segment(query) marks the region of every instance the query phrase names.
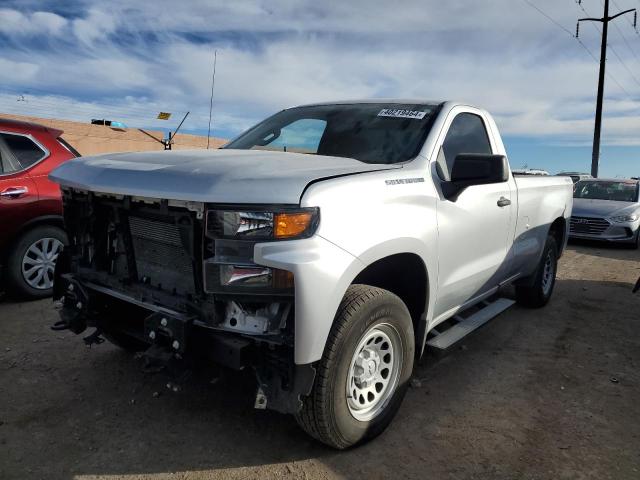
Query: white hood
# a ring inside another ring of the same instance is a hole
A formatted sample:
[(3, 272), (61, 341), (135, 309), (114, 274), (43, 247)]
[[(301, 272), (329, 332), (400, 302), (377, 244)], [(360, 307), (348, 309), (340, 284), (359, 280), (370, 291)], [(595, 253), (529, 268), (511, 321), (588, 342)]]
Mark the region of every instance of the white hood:
[(216, 203), (298, 204), (302, 193), (309, 183), (332, 177), (397, 168), (402, 165), (389, 165), (369, 164), (350, 158), (332, 157), (307, 154), (250, 150), (223, 150), (188, 150), (110, 154), (91, 157), (82, 157), (63, 163), (50, 174), (50, 179), (62, 185), (91, 191), (156, 198)]

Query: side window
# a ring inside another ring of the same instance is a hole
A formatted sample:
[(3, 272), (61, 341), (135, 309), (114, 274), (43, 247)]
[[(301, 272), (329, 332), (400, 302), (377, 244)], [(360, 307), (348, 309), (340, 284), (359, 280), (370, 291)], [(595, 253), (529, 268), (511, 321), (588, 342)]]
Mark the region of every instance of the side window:
[(437, 167), (439, 176), (444, 180), (448, 180), (455, 159), (457, 155), (465, 153), (489, 154), (493, 153), (487, 132), (482, 118), (477, 115), (469, 113), (461, 113), (455, 117), (445, 138), (437, 159)]
[(0, 132), (0, 173), (6, 174), (21, 170), (21, 166), (10, 150), (4, 139), (5, 135)]
[(253, 149), (284, 151), (302, 153), (309, 153), (313, 154), (317, 153), (318, 147), (326, 127), (326, 121), (317, 119), (300, 119), (284, 127), (278, 132), (271, 132), (264, 138), (262, 146), (254, 146)]
[(35, 143), (28, 137), (21, 135), (17, 135), (5, 133), (0, 133), (5, 145), (19, 165), (17, 169), (25, 169), (31, 166), (46, 156), (46, 152)]

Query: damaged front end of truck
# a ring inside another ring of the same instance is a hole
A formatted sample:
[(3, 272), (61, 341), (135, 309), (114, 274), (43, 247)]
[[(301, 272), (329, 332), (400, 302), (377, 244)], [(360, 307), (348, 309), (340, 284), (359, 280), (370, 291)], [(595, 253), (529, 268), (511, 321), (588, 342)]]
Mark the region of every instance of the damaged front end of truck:
[(312, 365), (295, 365), (294, 360), (294, 278), (291, 272), (254, 264), (253, 251), (256, 243), (305, 238), (312, 235), (318, 223), (318, 210), (285, 205), (254, 207), (158, 199), (94, 192), (64, 186), (63, 193), (65, 223), (69, 241), (56, 265), (54, 299), (61, 318), (52, 328), (67, 329), (79, 334), (90, 328), (96, 329), (84, 339), (87, 344), (100, 343), (105, 338), (128, 350), (141, 351), (147, 367), (157, 370), (187, 368), (190, 364), (222, 366), (232, 370), (254, 369), (257, 380), (256, 407), (273, 409), (285, 413), (295, 413), (301, 408), (301, 398), (310, 392), (315, 373)]

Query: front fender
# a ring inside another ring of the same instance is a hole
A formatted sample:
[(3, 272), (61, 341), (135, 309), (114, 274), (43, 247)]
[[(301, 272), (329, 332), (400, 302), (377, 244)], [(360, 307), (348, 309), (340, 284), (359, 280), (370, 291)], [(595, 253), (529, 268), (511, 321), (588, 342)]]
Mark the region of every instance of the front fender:
[(259, 264), (292, 272), (294, 276), (295, 300), (295, 335), (294, 360), (296, 364), (306, 364), (320, 360), (337, 310), (345, 292), (353, 280), (364, 266), (360, 260), (336, 245), (317, 235), (309, 239), (256, 244), (254, 250), (254, 261)]
[[(372, 247), (362, 253), (359, 258), (320, 236), (316, 235), (310, 239), (257, 244), (254, 251), (254, 261), (259, 264), (289, 271), (294, 274), (295, 296), (295, 336), (294, 359), (296, 364), (305, 364), (320, 360), (337, 310), (346, 291), (358, 274), (371, 264), (388, 256), (403, 253), (415, 253), (424, 260), (428, 258), (425, 245), (415, 238), (397, 238)], [(425, 311), (430, 312), (435, 296), (431, 292), (427, 292), (428, 304)], [(434, 266), (425, 262), (427, 277)], [(422, 330), (426, 335), (426, 329), (429, 319), (425, 316)], [(430, 287), (436, 283), (428, 281)]]

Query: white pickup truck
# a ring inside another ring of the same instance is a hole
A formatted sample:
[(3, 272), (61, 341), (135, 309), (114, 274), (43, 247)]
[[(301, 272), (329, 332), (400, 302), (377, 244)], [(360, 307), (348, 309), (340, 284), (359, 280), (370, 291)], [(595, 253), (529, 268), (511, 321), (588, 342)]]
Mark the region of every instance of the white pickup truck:
[(81, 332), (89, 326), (97, 329), (84, 340), (90, 344), (107, 339), (125, 349), (141, 351), (149, 366), (161, 367), (219, 365), (232, 369), (254, 369), (257, 380), (256, 406), (293, 414), (309, 434), (334, 448), (346, 448), (378, 435), (391, 422), (407, 390), (414, 364), (428, 345), (444, 348), (481, 323), (477, 317), (496, 315), (491, 302), (502, 285), (514, 284), (517, 302), (531, 308), (545, 305), (553, 292), (557, 261), (565, 246), (572, 207), (572, 183), (569, 177), (513, 177), (496, 124), (488, 112), (461, 103), (375, 100), (308, 105), (284, 110), (261, 122), (219, 150), (130, 153), (79, 158), (62, 164), (50, 177), (62, 186), (66, 227), (70, 241), (57, 263), (53, 298), (62, 318), (53, 328)]

